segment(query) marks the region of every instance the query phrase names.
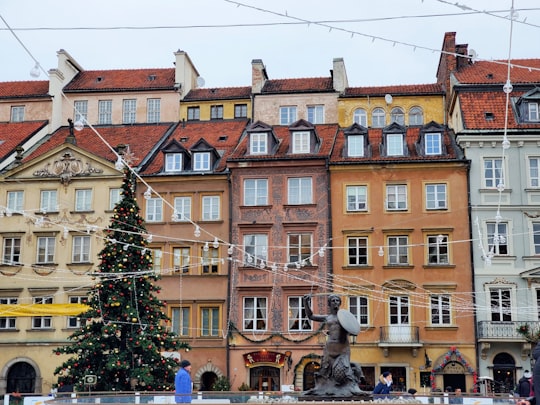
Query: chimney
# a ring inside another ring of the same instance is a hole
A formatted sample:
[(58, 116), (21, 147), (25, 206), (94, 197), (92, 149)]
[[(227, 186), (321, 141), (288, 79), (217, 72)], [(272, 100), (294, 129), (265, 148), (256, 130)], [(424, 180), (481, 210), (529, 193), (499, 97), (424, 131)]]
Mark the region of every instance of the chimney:
[(348, 86), (348, 81), (345, 67), (344, 58), (333, 58), (333, 67), (332, 71), (333, 85), (334, 90), (343, 93)]
[(252, 63), (252, 93), (255, 94), (261, 93), (261, 91), (265, 83), (268, 78), (267, 72), (262, 60), (260, 59), (253, 59), (251, 63)]

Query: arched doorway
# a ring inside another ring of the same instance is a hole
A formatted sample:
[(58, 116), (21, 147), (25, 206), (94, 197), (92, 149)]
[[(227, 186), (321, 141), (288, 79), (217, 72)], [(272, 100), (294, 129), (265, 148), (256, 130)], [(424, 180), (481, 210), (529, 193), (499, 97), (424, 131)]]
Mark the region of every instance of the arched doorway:
[(315, 373), (320, 369), (320, 365), (319, 363), (314, 361), (311, 361), (305, 365), (303, 372), (303, 390), (306, 391), (315, 387)]
[(513, 357), (507, 353), (503, 352), (496, 355), (493, 360), (494, 391), (497, 393), (508, 393), (514, 388), (516, 379), (515, 372), (515, 361)]
[(6, 392), (9, 393), (19, 392), (20, 393), (31, 393), (35, 392), (36, 372), (33, 366), (26, 362), (17, 362), (12, 365), (9, 369), (7, 376), (7, 381)]
[(278, 391), (280, 388), (280, 377), (279, 373), (280, 369), (275, 367), (267, 366), (260, 366), (258, 367), (254, 367), (250, 369), (250, 386), (252, 390), (263, 391)]
[(217, 374), (211, 371), (207, 371), (202, 374), (200, 380), (200, 391), (212, 391), (212, 388), (214, 384), (218, 377)]

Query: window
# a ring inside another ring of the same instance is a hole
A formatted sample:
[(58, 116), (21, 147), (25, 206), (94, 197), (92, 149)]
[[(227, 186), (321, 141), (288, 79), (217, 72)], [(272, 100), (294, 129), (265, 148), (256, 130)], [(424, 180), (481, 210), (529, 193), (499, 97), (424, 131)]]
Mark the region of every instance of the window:
[(293, 233), (288, 235), (288, 261), (292, 263), (303, 263), (307, 265), (311, 265), (311, 255), (312, 235), (309, 233)]
[(528, 159), (529, 165), (529, 183), (530, 187), (536, 187), (534, 188), (540, 187), (540, 170), (539, 172), (540, 164), (540, 158), (536, 157), (531, 157)]
[(368, 239), (365, 237), (347, 237), (347, 266), (364, 266), (368, 265)]
[(389, 296), (389, 300), (390, 318), (390, 325), (409, 325), (409, 296)]
[(135, 123), (136, 121), (136, 100), (134, 99), (127, 99), (123, 100), (123, 123), (126, 124)]
[(441, 134), (439, 133), (427, 133), (424, 135), (425, 145), (425, 155), (439, 155), (442, 153)]
[(426, 209), (431, 210), (447, 209), (447, 189), (446, 184), (425, 184), (426, 204)]
[(187, 196), (180, 197), (174, 197), (174, 211), (176, 215), (176, 221), (187, 221), (191, 220), (191, 197)]
[(368, 301), (367, 297), (363, 296), (354, 296), (349, 298), (349, 309), (351, 313), (355, 316), (358, 321), (360, 325), (365, 326), (369, 325), (369, 320)]
[(294, 132), (292, 135), (292, 153), (310, 153), (310, 132)]
[(109, 190), (109, 210), (114, 210), (115, 207), (117, 203), (121, 200), (122, 194), (122, 189), (120, 188), (113, 188)]
[(152, 256), (153, 268), (156, 272), (161, 273), (162, 269), (162, 250), (159, 248), (152, 248), (151, 253), (152, 251)]
[(302, 297), (288, 297), (288, 331), (312, 331), (312, 326), (311, 322), (307, 316), (305, 309), (303, 304)]
[(268, 179), (244, 179), (244, 205), (249, 206), (268, 205)]
[(347, 135), (347, 155), (350, 157), (364, 157), (364, 135)]
[(50, 212), (54, 212), (58, 211), (57, 194), (57, 190), (42, 190), (41, 193), (40, 211), (44, 213)]
[(375, 108), (372, 112), (372, 126), (375, 128), (381, 128), (385, 126), (385, 113), (384, 109), (380, 108)]
[(171, 323), (172, 321), (172, 331), (180, 336), (190, 336), (190, 307), (173, 307), (172, 310)]
[(90, 261), (89, 256), (90, 258), (90, 236), (73, 236), (72, 259), (72, 263), (89, 263)]
[(235, 104), (234, 107), (234, 114), (235, 118), (246, 118), (247, 116), (247, 104)]
[(354, 111), (353, 116), (353, 122), (358, 124), (364, 127), (367, 127), (367, 113), (365, 109), (359, 108)]
[(502, 162), (502, 158), (484, 158), (484, 176), (485, 184), (484, 182), (486, 188), (496, 188), (500, 184), (504, 184), (504, 178)]
[(165, 172), (177, 172), (182, 170), (182, 153), (166, 153), (165, 156)]
[(408, 236), (388, 236), (388, 265), (409, 265), (408, 256)]
[(156, 123), (160, 122), (160, 112), (161, 100), (159, 99), (147, 99), (147, 122), (150, 123)]
[(283, 125), (287, 125), (291, 124), (297, 120), (297, 107), (295, 106), (283, 106), (281, 107), (280, 108), (280, 124)]
[(423, 116), (423, 110), (419, 107), (414, 107), (410, 109), (409, 114), (409, 125), (412, 126), (418, 126), (423, 125), (424, 121)]
[[(81, 327), (81, 321), (79, 317), (75, 316), (69, 316), (67, 320), (67, 327), (70, 328), (77, 328)], [(87, 296), (70, 296), (69, 299), (69, 303), (72, 304), (86, 304), (88, 300)]]
[(407, 209), (407, 185), (386, 185), (386, 209), (390, 211), (403, 210)]
[(21, 238), (17, 237), (5, 237), (3, 247), (3, 256), (2, 264), (7, 265), (20, 264), (21, 252)]
[(387, 156), (404, 156), (403, 139), (403, 134), (386, 134), (386, 150)]
[(490, 290), (491, 321), (500, 322), (508, 322), (512, 321), (511, 308), (511, 293), (510, 289), (504, 288), (495, 288)]
[(347, 186), (346, 189), (347, 207), (347, 211), (351, 212), (358, 211), (367, 211), (367, 186)]
[(221, 336), (220, 332), (219, 321), (219, 307), (202, 307), (201, 310), (201, 336), (206, 337), (216, 337)]
[(307, 107), (307, 111), (308, 121), (313, 124), (323, 124), (324, 122), (324, 106), (322, 105), (317, 105), (313, 106), (309, 106)]
[(244, 297), (243, 322), (243, 330), (260, 331), (265, 331), (267, 328), (267, 299), (263, 297)]
[(42, 264), (49, 264), (54, 263), (55, 245), (55, 237), (37, 237), (37, 263)]
[[(11, 329), (15, 329), (16, 327), (16, 317), (0, 317), (0, 330)], [(0, 300), (0, 305), (17, 305), (19, 300), (15, 297), (1, 297)]]
[(430, 304), (431, 324), (436, 326), (449, 325), (451, 324), (451, 306), (450, 295), (444, 294), (434, 294), (430, 296)]
[[(32, 329), (47, 329), (51, 328), (52, 324), (52, 316), (36, 316), (32, 318)], [(33, 304), (42, 304), (44, 305), (53, 303), (53, 297), (33, 297)]]
[(24, 120), (25, 107), (23, 106), (14, 106), (12, 107), (11, 108), (11, 119), (10, 117), (11, 122), (23, 122)]
[(211, 247), (202, 247), (202, 274), (219, 274), (219, 248)]
[(163, 220), (163, 201), (159, 198), (150, 198), (146, 200), (146, 221), (151, 222), (159, 222)]
[(200, 120), (200, 107), (188, 107), (187, 110), (187, 120), (190, 121)]
[(248, 234), (244, 236), (244, 249), (245, 255), (244, 260), (244, 264), (251, 265), (255, 265), (261, 260), (266, 262), (267, 258), (267, 254), (268, 238), (266, 234)]
[(98, 103), (98, 123), (104, 125), (108, 125), (112, 124), (112, 100), (99, 100)]
[(75, 211), (91, 211), (92, 205), (92, 189), (80, 189), (75, 191)]
[(251, 133), (250, 136), (250, 154), (266, 154), (268, 150), (268, 137), (267, 133)]
[(487, 228), (488, 246), (489, 251), (496, 255), (509, 255), (508, 242), (507, 223), (501, 222), (497, 223), (493, 222), (486, 223)]
[(190, 247), (173, 247), (173, 268), (174, 272), (180, 272), (184, 274), (189, 273), (190, 259)]
[(198, 171), (206, 171), (210, 170), (210, 152), (198, 152), (193, 154), (193, 170)]
[(211, 118), (212, 120), (223, 119), (223, 105), (215, 105), (210, 107)]
[(23, 200), (24, 192), (22, 191), (10, 191), (8, 192), (7, 193), (7, 210), (12, 213), (16, 212), (17, 213), (22, 213), (23, 209)]
[(428, 265), (444, 265), (449, 264), (448, 247), (448, 235), (444, 235), (430, 235), (427, 237), (428, 251)]
[(532, 238), (534, 246), (534, 254), (536, 255), (540, 255), (540, 223), (534, 223), (532, 224), (533, 228), (533, 236)]
[(81, 121), (79, 122), (85, 123), (87, 122), (88, 114), (88, 101), (86, 100), (81, 100), (79, 101), (75, 101), (74, 104), (74, 122)]
[(528, 105), (528, 115), (529, 121), (538, 121), (540, 120), (540, 116), (539, 112), (538, 103), (534, 102), (529, 102)]
[(312, 179), (309, 177), (305, 177), (301, 178), (288, 178), (288, 204), (312, 204)]
[(202, 220), (207, 221), (220, 220), (220, 196), (202, 196)]
[(390, 114), (391, 122), (394, 122), (400, 125), (405, 125), (405, 115), (403, 109), (399, 107), (396, 107), (392, 109)]

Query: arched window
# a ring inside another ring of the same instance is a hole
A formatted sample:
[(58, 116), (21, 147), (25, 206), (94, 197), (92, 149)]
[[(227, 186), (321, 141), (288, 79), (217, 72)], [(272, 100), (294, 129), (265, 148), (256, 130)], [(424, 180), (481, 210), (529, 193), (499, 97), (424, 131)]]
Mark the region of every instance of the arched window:
[(396, 107), (391, 110), (391, 122), (396, 122), (397, 124), (404, 125), (405, 123), (405, 115), (403, 109), (399, 107)]
[(424, 122), (423, 111), (420, 107), (412, 107), (409, 112), (409, 124), (410, 126), (423, 125)]
[(354, 111), (353, 118), (353, 122), (358, 124), (364, 127), (367, 127), (367, 113), (365, 109), (359, 108)]
[(372, 127), (376, 128), (380, 128), (384, 127), (386, 122), (385, 117), (385, 112), (383, 108), (375, 108), (372, 113)]

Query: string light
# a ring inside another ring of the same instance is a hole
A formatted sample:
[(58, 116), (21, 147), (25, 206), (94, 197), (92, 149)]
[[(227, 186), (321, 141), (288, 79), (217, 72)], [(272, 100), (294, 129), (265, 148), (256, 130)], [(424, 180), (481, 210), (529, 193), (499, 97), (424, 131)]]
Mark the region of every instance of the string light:
[(117, 160), (115, 164), (115, 168), (118, 170), (123, 170), (124, 166), (124, 164), (120, 155), (119, 154)]
[(195, 228), (194, 232), (194, 236), (198, 238), (200, 237), (201, 233), (200, 227), (197, 225)]
[(218, 249), (219, 247), (219, 242), (217, 237), (215, 237), (213, 243), (213, 245), (214, 249)]
[(36, 62), (34, 66), (30, 71), (30, 76), (34, 78), (38, 78), (40, 75), (41, 71), (40, 66), (38, 62)]
[(143, 195), (146, 200), (149, 200), (152, 196), (152, 191), (149, 186), (146, 191), (145, 191)]

